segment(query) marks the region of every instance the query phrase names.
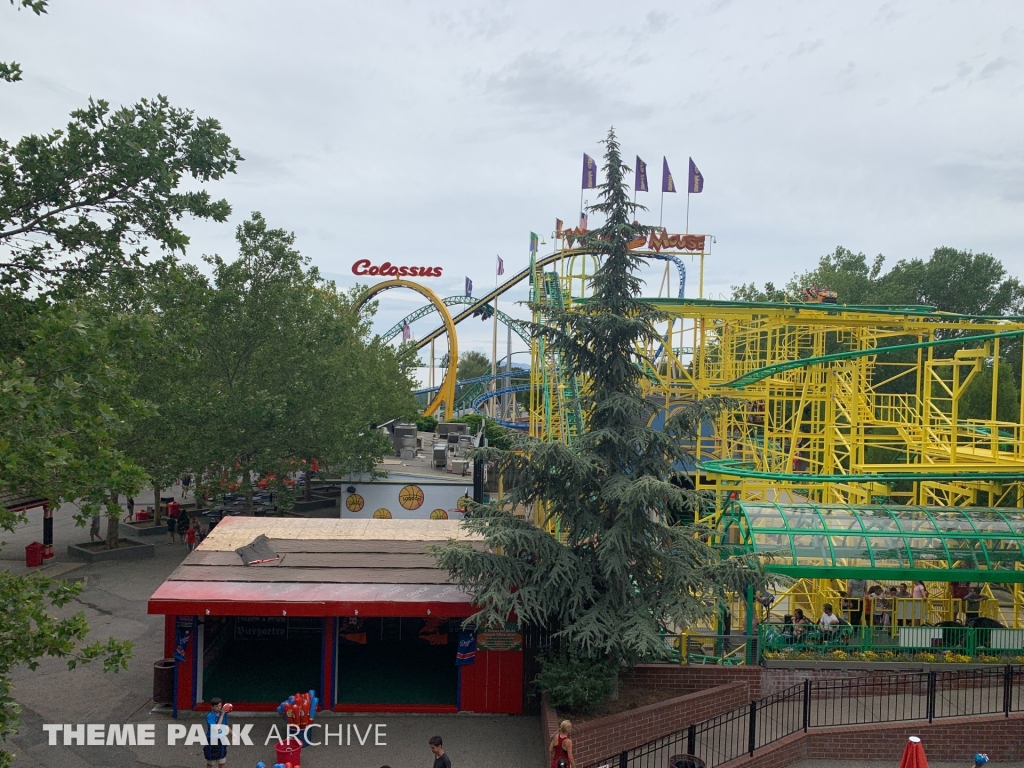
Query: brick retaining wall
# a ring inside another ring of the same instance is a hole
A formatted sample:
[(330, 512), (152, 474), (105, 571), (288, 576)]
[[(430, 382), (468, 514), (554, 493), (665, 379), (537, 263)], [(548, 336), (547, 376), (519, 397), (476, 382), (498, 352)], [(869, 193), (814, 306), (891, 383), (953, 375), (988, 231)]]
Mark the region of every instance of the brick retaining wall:
[(762, 696), (763, 678), (763, 669), (759, 666), (674, 665), (670, 664), (649, 664), (636, 666), (632, 674), (623, 675), (623, 679), (638, 687), (657, 688), (685, 694), (697, 692), (734, 682), (742, 682), (747, 685), (749, 697), (755, 699)]
[[(574, 755), (577, 765), (584, 766), (702, 721), (741, 706), (749, 701), (749, 684), (744, 681), (737, 681), (692, 693), (654, 704), (575, 724), (573, 730)], [(558, 726), (558, 716), (550, 706), (545, 695), (542, 700), (541, 722), (545, 748)]]
[(759, 750), (752, 757), (748, 756), (723, 764), (720, 768), (784, 768), (805, 759), (834, 760), (841, 754), (847, 759), (888, 762), (898, 765), (909, 735), (920, 736), (927, 757), (930, 761), (955, 762), (970, 766), (973, 755), (979, 751), (987, 753), (993, 761), (1018, 761), (1024, 748), (1024, 713), (1014, 713), (1008, 718), (1001, 716), (981, 716), (943, 719), (929, 723), (922, 721), (899, 723), (833, 727), (794, 734)]

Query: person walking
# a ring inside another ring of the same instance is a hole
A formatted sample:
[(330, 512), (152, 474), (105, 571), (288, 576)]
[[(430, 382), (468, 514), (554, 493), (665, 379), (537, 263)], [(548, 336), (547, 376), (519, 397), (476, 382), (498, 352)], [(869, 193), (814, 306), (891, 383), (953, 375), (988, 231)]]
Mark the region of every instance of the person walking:
[(553, 736), (549, 744), (549, 750), (552, 756), (551, 761), (551, 768), (575, 768), (573, 753), (573, 744), (571, 736), (572, 723), (568, 720), (564, 720), (560, 723), (558, 732)]
[(90, 542), (97, 540), (102, 541), (102, 538), (100, 534), (100, 514), (94, 514), (91, 519), (90, 532)]
[(135, 508), (135, 501), (133, 497), (127, 497), (126, 506), (127, 509), (126, 522), (134, 522)]
[(178, 520), (180, 512), (180, 506), (178, 502), (172, 499), (167, 506), (167, 528), (169, 544), (173, 544), (176, 529), (178, 524)]
[(186, 543), (190, 552), (194, 551), (198, 543), (198, 534), (197, 530), (198, 526), (198, 520), (193, 519), (186, 532)]
[(451, 768), (452, 765), (450, 759), (445, 752), (443, 748), (443, 742), (441, 737), (435, 735), (429, 739), (429, 747), (435, 758), (433, 764), (433, 768)]

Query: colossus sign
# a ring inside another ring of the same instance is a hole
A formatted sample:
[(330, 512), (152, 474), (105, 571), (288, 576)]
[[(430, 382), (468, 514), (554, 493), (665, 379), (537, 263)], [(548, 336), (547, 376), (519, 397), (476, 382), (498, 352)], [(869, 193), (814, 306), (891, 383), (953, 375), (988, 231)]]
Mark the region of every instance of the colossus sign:
[(424, 278), (431, 277), (440, 277), (442, 273), (442, 267), (398, 266), (386, 261), (379, 266), (372, 265), (369, 259), (360, 259), (352, 265), (352, 272), (358, 276), (416, 277)]

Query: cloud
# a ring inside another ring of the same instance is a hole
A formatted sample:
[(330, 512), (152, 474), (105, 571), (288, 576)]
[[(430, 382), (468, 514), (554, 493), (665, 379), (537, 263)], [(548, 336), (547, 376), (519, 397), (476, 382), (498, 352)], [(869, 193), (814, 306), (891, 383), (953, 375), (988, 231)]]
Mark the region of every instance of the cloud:
[(987, 79), (992, 77), (1009, 67), (1015, 65), (1014, 63), (1002, 56), (998, 56), (984, 67), (982, 69), (978, 76), (979, 80)]
[(811, 41), (803, 41), (790, 53), (789, 58), (793, 59), (803, 55), (809, 54), (816, 50), (824, 45), (824, 38), (819, 38)]
[(618, 97), (615, 93), (618, 89), (614, 82), (606, 78), (599, 82), (596, 76), (586, 73), (594, 69), (587, 65), (568, 66), (563, 62), (560, 54), (552, 52), (531, 52), (519, 55), (510, 64), (486, 78), (485, 92), (517, 108), (548, 114), (559, 111), (597, 113), (605, 115), (628, 114), (639, 118), (650, 112), (649, 108)]
[(643, 30), (646, 34), (661, 32), (665, 31), (672, 23), (672, 19), (667, 12), (652, 10), (647, 15), (644, 21)]

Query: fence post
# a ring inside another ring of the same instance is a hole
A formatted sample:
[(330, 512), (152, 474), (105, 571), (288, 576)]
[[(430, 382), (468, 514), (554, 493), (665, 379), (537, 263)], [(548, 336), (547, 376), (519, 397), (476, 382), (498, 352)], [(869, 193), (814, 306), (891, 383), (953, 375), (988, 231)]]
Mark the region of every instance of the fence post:
[(803, 728), (804, 732), (807, 732), (810, 724), (811, 702), (811, 691), (812, 681), (808, 679), (804, 681), (803, 702)]
[(937, 681), (937, 673), (933, 671), (928, 673), (927, 684), (926, 711), (928, 723), (932, 722), (935, 714), (936, 689)]
[(623, 750), (620, 754), (619, 759), (619, 768), (627, 768), (628, 760), (628, 751)]
[(695, 755), (696, 745), (696, 724), (691, 724), (688, 729), (687, 738), (687, 754), (691, 755)]
[(757, 700), (749, 702), (749, 729), (748, 744), (750, 757), (751, 755), (752, 757), (756, 746), (756, 730), (757, 708)]
[(1004, 714), (1008, 719), (1011, 709), (1011, 701), (1013, 689), (1013, 666), (1008, 664), (1005, 668), (1004, 673), (1004, 688), (1003, 692), (1004, 706)]

